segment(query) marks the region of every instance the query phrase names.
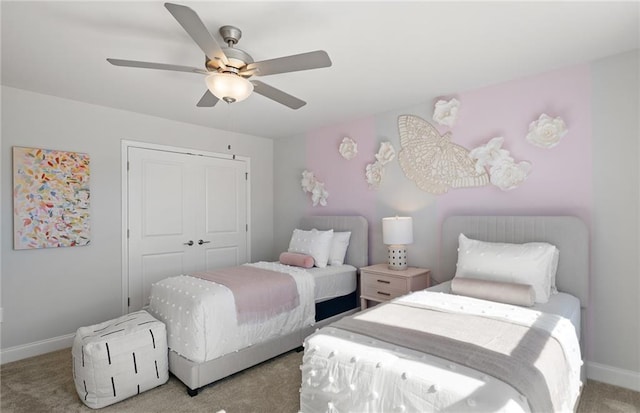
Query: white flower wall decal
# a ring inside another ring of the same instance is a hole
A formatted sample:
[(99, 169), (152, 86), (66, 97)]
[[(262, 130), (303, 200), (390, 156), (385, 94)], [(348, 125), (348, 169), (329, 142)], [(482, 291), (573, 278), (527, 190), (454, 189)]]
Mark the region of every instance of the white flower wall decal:
[(315, 206), (319, 205), (323, 206), (327, 206), (327, 199), (329, 195), (328, 191), (325, 188), (323, 183), (316, 181), (316, 183), (311, 191), (312, 195), (312, 205)]
[(378, 189), (384, 175), (384, 168), (381, 162), (377, 161), (367, 165), (365, 174), (367, 182), (372, 189)]
[(384, 165), (388, 163), (394, 159), (396, 153), (394, 148), (390, 142), (386, 141), (381, 143), (379, 150), (375, 157), (377, 161)]
[(385, 171), (384, 166), (393, 160), (396, 154), (394, 147), (390, 142), (386, 141), (381, 143), (378, 151), (375, 155), (376, 161), (367, 165), (365, 172), (366, 180), (371, 189), (378, 189), (381, 183)]
[(490, 167), (499, 162), (508, 160), (513, 161), (508, 150), (500, 148), (504, 142), (504, 137), (494, 137), (486, 144), (478, 147), (470, 151), (469, 156), (476, 160), (476, 170), (479, 172), (485, 171), (485, 167)]
[(523, 161), (516, 163), (512, 160), (502, 160), (490, 168), (490, 182), (502, 190), (505, 191), (511, 190), (519, 186), (527, 177), (531, 169), (531, 165), (529, 162)]
[(312, 191), (316, 181), (316, 179), (313, 172), (311, 172), (306, 170), (302, 172), (302, 176), (301, 185), (304, 192), (310, 192)]
[(311, 193), (312, 197), (312, 205), (315, 206), (319, 205), (323, 206), (327, 206), (327, 199), (329, 195), (328, 191), (325, 188), (325, 184), (317, 180), (313, 172), (305, 170), (302, 173), (302, 177), (301, 184), (302, 188), (305, 193)]
[(558, 144), (562, 137), (566, 135), (568, 131), (565, 122), (559, 117), (553, 118), (544, 113), (540, 115), (539, 119), (530, 123), (529, 127), (529, 131), (526, 137), (527, 141), (536, 146), (543, 148), (552, 148)]
[(439, 124), (452, 127), (457, 118), (460, 103), (457, 99), (453, 98), (449, 100), (438, 100), (435, 104), (433, 116), (433, 120)]
[(490, 182), (499, 188), (504, 191), (511, 190), (519, 186), (527, 177), (531, 169), (531, 165), (528, 161), (515, 162), (508, 150), (501, 148), (504, 141), (504, 137), (494, 137), (487, 144), (479, 146), (469, 152), (469, 156), (476, 161), (475, 167), (477, 171), (483, 171), (489, 168)]
[(357, 154), (357, 143), (348, 137), (344, 137), (339, 147), (339, 151), (342, 157), (348, 160), (353, 159)]

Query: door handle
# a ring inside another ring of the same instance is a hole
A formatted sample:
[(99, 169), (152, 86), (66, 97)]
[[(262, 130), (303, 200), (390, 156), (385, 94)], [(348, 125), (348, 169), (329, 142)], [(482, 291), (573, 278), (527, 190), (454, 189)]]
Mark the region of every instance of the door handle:
[(201, 239), (198, 242), (199, 245), (202, 245), (208, 243), (212, 242), (210, 241), (205, 241)]
[(194, 241), (193, 240), (189, 240), (188, 242), (182, 244), (185, 245), (190, 246), (194, 245)]

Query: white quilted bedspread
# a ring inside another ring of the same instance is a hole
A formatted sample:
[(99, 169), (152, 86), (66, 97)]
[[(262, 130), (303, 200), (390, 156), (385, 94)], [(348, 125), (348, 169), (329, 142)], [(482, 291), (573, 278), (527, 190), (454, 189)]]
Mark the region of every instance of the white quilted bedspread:
[[(508, 384), (473, 369), (433, 356), (361, 335), (328, 326), (306, 339), (302, 370), (301, 411), (305, 413), (318, 412), (415, 412), (438, 411), (467, 412), (529, 412), (530, 408), (525, 397)], [(426, 304), (433, 309), (478, 315), (507, 320), (523, 325), (533, 325), (545, 329), (561, 342), (572, 371), (562, 373), (570, 375), (568, 388), (560, 390), (566, 394), (562, 411), (571, 411), (579, 395), (581, 358), (579, 344), (573, 325), (568, 320), (558, 317), (560, 321), (551, 325), (541, 325), (537, 323), (539, 312), (520, 307), (453, 295), (422, 291), (396, 299), (400, 302)]]
[(240, 349), (301, 328), (313, 324), (315, 320), (314, 287), (313, 277), (306, 270), (270, 262), (260, 262), (247, 265), (290, 274), (295, 280), (299, 296), (300, 305), (291, 311), (279, 314), (265, 322), (248, 322), (238, 325), (234, 298), (232, 293), (226, 286), (186, 275), (181, 275), (168, 278), (152, 285), (149, 312), (167, 325), (167, 340), (169, 348), (191, 361), (200, 362), (211, 360)]

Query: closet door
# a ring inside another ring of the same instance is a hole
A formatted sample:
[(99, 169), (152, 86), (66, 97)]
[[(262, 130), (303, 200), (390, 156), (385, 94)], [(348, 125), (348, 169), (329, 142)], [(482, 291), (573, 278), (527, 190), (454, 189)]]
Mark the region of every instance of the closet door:
[(192, 272), (241, 264), (247, 262), (247, 189), (246, 162), (235, 160), (148, 149), (128, 147), (128, 249), (129, 311), (136, 311), (148, 305), (151, 284), (167, 277)]

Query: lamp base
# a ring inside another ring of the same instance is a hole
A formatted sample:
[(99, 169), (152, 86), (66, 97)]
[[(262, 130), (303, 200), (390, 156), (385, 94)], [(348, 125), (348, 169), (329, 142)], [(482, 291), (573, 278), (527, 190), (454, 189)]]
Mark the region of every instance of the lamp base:
[(398, 271), (406, 270), (408, 266), (407, 263), (407, 250), (405, 245), (388, 245), (388, 269)]

